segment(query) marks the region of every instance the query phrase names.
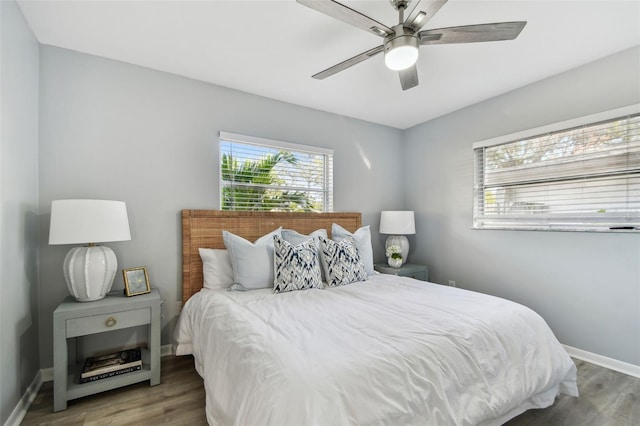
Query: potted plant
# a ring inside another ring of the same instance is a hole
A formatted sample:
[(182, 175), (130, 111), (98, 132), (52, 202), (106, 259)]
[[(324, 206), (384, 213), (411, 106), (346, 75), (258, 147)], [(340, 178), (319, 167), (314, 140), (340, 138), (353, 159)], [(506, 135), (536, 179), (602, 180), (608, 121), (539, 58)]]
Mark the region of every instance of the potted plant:
[(386, 248), (386, 254), (388, 261), (388, 266), (395, 268), (399, 268), (403, 265), (403, 260), (400, 247), (396, 245), (391, 245)]

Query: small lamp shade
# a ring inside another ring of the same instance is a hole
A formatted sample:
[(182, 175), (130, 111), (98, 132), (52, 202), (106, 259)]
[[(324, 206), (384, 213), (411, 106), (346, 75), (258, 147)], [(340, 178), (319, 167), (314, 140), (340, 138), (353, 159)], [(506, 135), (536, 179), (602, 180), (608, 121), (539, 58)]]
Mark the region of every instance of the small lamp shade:
[(117, 270), (117, 260), (114, 252), (109, 247), (94, 245), (100, 242), (129, 241), (131, 237), (125, 202), (102, 200), (57, 200), (52, 202), (49, 241), (49, 245), (77, 244), (89, 244), (85, 246), (72, 248), (65, 258), (63, 269), (67, 285), (70, 292), (79, 302), (86, 302), (103, 299), (110, 290)]
[(415, 228), (414, 211), (381, 211), (380, 228), (380, 233), (384, 234), (399, 235), (415, 234)]
[(71, 199), (69, 200), (56, 200), (52, 202), (51, 215), (51, 222), (49, 240), (49, 245), (78, 244), (123, 241), (129, 241), (131, 238), (126, 207), (126, 203), (119, 201)]
[(398, 267), (407, 262), (409, 250), (409, 241), (405, 235), (411, 234), (415, 234), (415, 220), (413, 211), (382, 211), (380, 222), (380, 234), (390, 234), (385, 243), (385, 250), (394, 245), (400, 247), (400, 253), (402, 257), (401, 262), (395, 262), (389, 257), (389, 265), (393, 267)]

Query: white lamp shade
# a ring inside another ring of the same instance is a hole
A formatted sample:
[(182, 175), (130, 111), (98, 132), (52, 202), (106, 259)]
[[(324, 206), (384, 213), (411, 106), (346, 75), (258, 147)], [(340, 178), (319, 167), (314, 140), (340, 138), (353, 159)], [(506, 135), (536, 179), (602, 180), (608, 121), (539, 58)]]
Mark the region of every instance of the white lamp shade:
[(381, 234), (400, 235), (415, 234), (415, 228), (414, 211), (381, 211), (380, 227), (379, 231)]
[(120, 201), (72, 199), (70, 200), (56, 200), (52, 202), (49, 242), (51, 245), (97, 243), (102, 242), (127, 241), (131, 239), (128, 217), (125, 203)]

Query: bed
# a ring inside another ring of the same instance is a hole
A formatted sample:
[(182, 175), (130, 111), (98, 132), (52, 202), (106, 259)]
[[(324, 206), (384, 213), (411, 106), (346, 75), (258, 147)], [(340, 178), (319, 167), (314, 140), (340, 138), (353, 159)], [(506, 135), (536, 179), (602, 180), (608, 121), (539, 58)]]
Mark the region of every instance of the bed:
[(352, 232), (361, 227), (360, 213), (273, 213), (184, 210), (183, 215), (183, 296), (185, 303), (176, 327), (176, 354), (193, 354), (197, 371), (205, 380), (207, 421), (212, 425), (499, 425), (529, 409), (550, 406), (559, 392), (577, 396), (576, 368), (543, 319), (529, 308), (506, 300), (461, 289), (389, 275), (373, 274), (366, 281), (330, 288), (275, 293), (270, 289), (239, 291), (202, 289), (203, 273), (198, 248), (224, 249), (222, 230), (228, 230), (252, 241), (282, 226), (306, 234), (323, 227), (330, 238), (333, 222)]

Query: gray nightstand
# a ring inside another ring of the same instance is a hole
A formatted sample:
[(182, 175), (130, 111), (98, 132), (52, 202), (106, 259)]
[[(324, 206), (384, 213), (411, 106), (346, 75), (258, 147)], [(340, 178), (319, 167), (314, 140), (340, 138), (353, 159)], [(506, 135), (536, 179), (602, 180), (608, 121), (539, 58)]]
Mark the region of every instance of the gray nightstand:
[[(157, 289), (152, 289), (151, 293), (127, 298), (121, 294), (110, 294), (102, 300), (80, 303), (70, 296), (61, 303), (53, 313), (54, 355), (54, 412), (66, 409), (67, 401), (139, 382), (149, 380), (151, 386), (160, 384), (160, 361), (161, 299)], [(143, 365), (141, 370), (92, 382), (79, 384), (79, 376), (84, 360), (69, 359), (69, 348), (67, 340), (82, 336), (133, 327), (148, 325), (148, 349), (143, 349)]]
[(381, 273), (409, 277), (424, 281), (429, 281), (428, 267), (424, 265), (406, 263), (399, 268), (393, 268), (385, 264), (375, 264), (374, 269)]

